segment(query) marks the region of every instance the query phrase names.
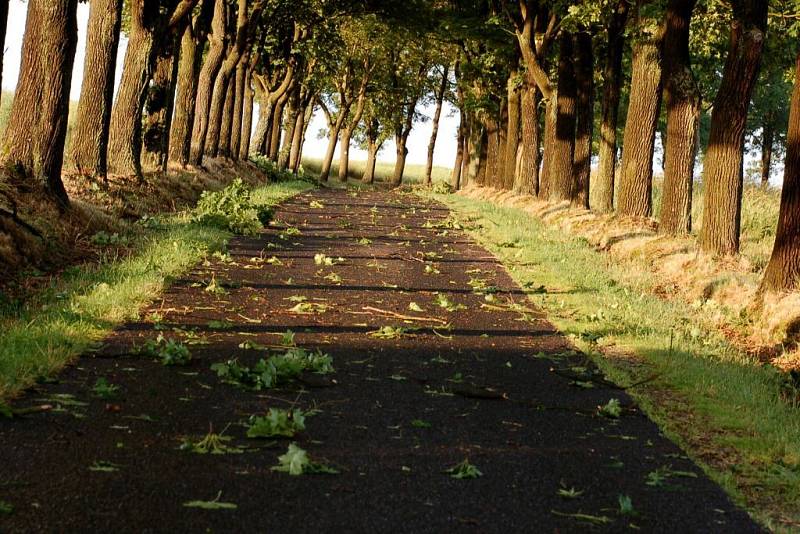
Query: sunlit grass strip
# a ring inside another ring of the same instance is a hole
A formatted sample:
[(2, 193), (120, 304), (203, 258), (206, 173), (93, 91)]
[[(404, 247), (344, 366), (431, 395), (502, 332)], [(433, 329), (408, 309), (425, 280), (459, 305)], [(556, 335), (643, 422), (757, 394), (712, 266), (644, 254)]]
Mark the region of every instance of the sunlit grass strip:
[[(99, 265), (87, 265), (71, 269), (47, 289), (34, 297), (21, 309), (0, 311), (0, 398), (13, 395), (31, 384), (40, 377), (50, 376), (88, 348), (92, 343), (102, 339), (116, 326), (124, 321), (137, 318), (140, 309), (160, 294), (171, 278), (188, 270), (210, 251), (220, 249), (231, 235), (227, 232), (191, 223), (186, 213), (168, 217), (162, 230), (149, 230), (136, 241), (133, 253), (121, 260)], [(310, 187), (309, 182), (284, 182), (260, 187), (253, 191), (252, 198), (258, 203), (275, 204)]]
[[(664, 301), (649, 292), (653, 281), (648, 273), (630, 273), (630, 264), (613, 264), (610, 257), (594, 250), (587, 242), (546, 226), (518, 209), (500, 207), (454, 195), (437, 197), (462, 216), (475, 217), (474, 222), (483, 226), (470, 232), (504, 263), (518, 284), (544, 285), (549, 293), (530, 296), (547, 311), (551, 321), (590, 355), (611, 378), (624, 385), (660, 372), (655, 381), (629, 391), (666, 433), (682, 445), (733, 497), (771, 527), (779, 529), (800, 522), (800, 409), (780, 398), (780, 374), (751, 360), (748, 356), (734, 349), (719, 333), (701, 327), (705, 322), (700, 312), (680, 301)], [(636, 365), (600, 352), (592, 340), (598, 340), (600, 345), (615, 345), (633, 352), (637, 357)], [(514, 248), (496, 246), (501, 243), (517, 243)]]

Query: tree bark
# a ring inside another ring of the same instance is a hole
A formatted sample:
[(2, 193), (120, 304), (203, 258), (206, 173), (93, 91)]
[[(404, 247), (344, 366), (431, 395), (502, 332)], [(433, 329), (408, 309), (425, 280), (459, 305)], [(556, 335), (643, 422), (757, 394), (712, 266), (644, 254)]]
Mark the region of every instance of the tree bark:
[(501, 151), (500, 147), (501, 143), (500, 135), (501, 127), (501, 122), (494, 117), (490, 116), (484, 120), (484, 124), (487, 137), (486, 154), (486, 172), (479, 174), (476, 178), (476, 182), (480, 185), (498, 188), (502, 188), (502, 178), (499, 172), (499, 163)]
[[(67, 163), (81, 173), (105, 180), (107, 173), (107, 154), (115, 75), (116, 59), (120, 33), (122, 8), (122, 0), (95, 0), (91, 3), (87, 29), (86, 58), (76, 119), (70, 143), (70, 152)], [(0, 19), (3, 29), (6, 21)], [(7, 8), (8, 2), (0, 2)]]
[(671, 0), (666, 13), (663, 58), (664, 97), (667, 110), (667, 130), (664, 157), (665, 161), (664, 180), (659, 230), (674, 235), (688, 234), (691, 230), (692, 189), (699, 128), (700, 108), (700, 93), (691, 69), (689, 46), (689, 30), (692, 12), (697, 0)]
[(272, 127), (269, 139), (268, 157), (273, 161), (277, 163), (278, 155), (280, 151), (281, 141), (281, 136), (284, 118), (285, 108), (290, 96), (290, 92), (287, 92), (279, 98), (274, 108), (272, 120)]
[(515, 179), (514, 191), (521, 194), (538, 195), (539, 186), (540, 142), (540, 135), (538, 106), (540, 99), (540, 95), (535, 85), (526, 84), (521, 95), (521, 158), (520, 171)]
[(708, 145), (704, 161), (703, 180), (705, 188), (703, 226), (701, 234), (701, 247), (707, 252), (722, 255), (736, 254), (739, 250), (741, 202), (743, 179), (743, 155), (745, 126), (750, 99), (759, 68), (766, 31), (767, 3), (762, 0), (734, 0), (728, 56), (724, 67), (722, 80), (713, 107)]
[(49, 196), (62, 208), (68, 207), (69, 200), (61, 178), (64, 147), (67, 129), (69, 96), (73, 62), (77, 43), (77, 0), (29, 0), (19, 76), (14, 101), (11, 107), (3, 148), (3, 166), (15, 173), (28, 182), (41, 184)]
[(233, 127), (233, 120), (236, 92), (236, 81), (234, 76), (231, 76), (228, 81), (227, 94), (223, 106), (222, 123), (221, 127), (217, 153), (218, 157), (230, 158), (231, 152), (231, 139)]
[(176, 84), (176, 102), (169, 143), (169, 161), (184, 167), (188, 164), (191, 144), (191, 135), (194, 117), (200, 60), (197, 52), (198, 44), (196, 38), (196, 31), (192, 23), (187, 23), (182, 34), (178, 64), (178, 70)]
[(548, 177), (549, 185), (549, 200), (555, 201), (571, 200), (575, 189), (573, 168), (575, 147), (576, 103), (577, 92), (574, 68), (572, 60), (573, 54), (573, 37), (570, 33), (562, 31), (559, 41), (560, 45), (558, 73), (558, 85), (556, 98), (557, 104), (557, 114), (555, 124), (555, 137), (551, 146), (553, 151), (552, 164), (548, 170), (552, 174)]
[(391, 183), (393, 187), (397, 187), (402, 184), (408, 151), (406, 146), (407, 136), (396, 137), (395, 136), (396, 150), (396, 159), (394, 168), (392, 181)]
[(652, 211), (652, 181), (655, 138), (662, 94), (661, 87), (661, 30), (657, 25), (657, 21), (648, 17), (640, 19), (637, 24), (640, 37), (633, 47), (632, 70), (629, 103), (623, 142), (623, 151), (619, 189), (618, 212), (624, 215), (644, 217), (650, 216)]
[(309, 100), (304, 112), (301, 136), (297, 157), (291, 171), (295, 174), (298, 174), (302, 163), (303, 151), (308, 129), (313, 116), (315, 107), (314, 102), (315, 95), (309, 95)]
[[(5, 40), (7, 28), (9, 5), (9, 0), (0, 0), (0, 43), (5, 43)], [(0, 45), (0, 87), (2, 82), (2, 75), (4, 52), (5, 52), (4, 48)]]
[(306, 109), (310, 102), (307, 95), (308, 90), (304, 89), (301, 93), (298, 110), (296, 114), (293, 130), (293, 135), (291, 140), (289, 156), (289, 169), (294, 173), (298, 166), (299, 159), (301, 155), (302, 140), (304, 135), (304, 128)]
[(432, 181), (433, 158), (438, 135), (439, 122), (443, 105), (444, 98), (449, 84), (449, 65), (443, 65), (443, 70), (441, 83), (438, 91), (435, 96), (436, 105), (432, 121), (432, 131), (428, 146), (428, 150), (427, 157), (425, 175), (425, 184), (430, 185)]
[(213, 16), (211, 24), (211, 32), (208, 37), (209, 47), (199, 75), (197, 87), (189, 160), (191, 164), (201, 166), (204, 153), (207, 134), (209, 127), (209, 115), (213, 90), (217, 74), (222, 64), (225, 52), (225, 39), (226, 33), (225, 24), (227, 15), (225, 0), (215, 0)]
[(595, 178), (590, 186), (590, 205), (593, 210), (602, 213), (613, 211), (617, 146), (617, 128), (623, 75), (622, 60), (625, 37), (624, 31), (629, 10), (629, 0), (620, 0), (615, 7), (607, 27), (607, 45), (605, 63), (603, 70), (603, 91), (599, 147), (599, 163)]
[(773, 150), (775, 128), (773, 114), (769, 111), (764, 118), (762, 129), (761, 164), (760, 172), (761, 176), (760, 182), (762, 187), (767, 187), (769, 183)]
[(248, 66), (245, 78), (244, 101), (243, 107), (242, 124), (241, 139), (239, 155), (240, 159), (245, 161), (249, 160), (252, 129), (252, 123), (254, 111), (254, 98), (255, 92), (252, 86), (253, 78), (254, 63)]
[(294, 139), (294, 132), (300, 110), (299, 93), (301, 89), (297, 88), (291, 94), (288, 101), (288, 108), (284, 125), (284, 135), (281, 149), (279, 153), (277, 164), (279, 169), (284, 170), (289, 168), (289, 164), (291, 152), (291, 146)]
[(142, 113), (152, 68), (152, 54), (155, 38), (147, 9), (153, 9), (146, 0), (132, 0), (130, 4), (130, 24), (129, 39), (125, 56), (121, 80), (112, 112), (110, 128), (108, 159), (109, 170), (116, 174), (132, 176), (142, 179), (141, 161), (142, 135)]
[(502, 167), (503, 174), (501, 179), (500, 184), (503, 189), (509, 190), (513, 189), (516, 178), (516, 159), (519, 143), (521, 120), (521, 93), (520, 88), (517, 83), (518, 73), (516, 70), (512, 70), (507, 83), (508, 114), (505, 150), (502, 156), (504, 161)]
[(228, 157), (235, 159), (240, 159), (243, 116), (244, 111), (245, 87), (249, 69), (251, 56), (250, 52), (246, 52), (243, 56), (236, 68), (233, 111), (233, 121), (231, 129)]
[(593, 82), (594, 68), (594, 63), (592, 43), (592, 35), (585, 30), (576, 34), (575, 39), (576, 54), (575, 67), (577, 95), (576, 127), (574, 161), (574, 176), (573, 181), (575, 188), (572, 197), (572, 202), (576, 206), (588, 209), (589, 203), (592, 145), (594, 110), (594, 86)]
[(366, 184), (370, 184), (374, 183), (377, 154), (379, 147), (376, 139), (368, 136), (367, 143), (367, 149), (368, 155), (364, 172), (362, 176), (362, 182)]
[(796, 56), (794, 88), (791, 96), (786, 155), (784, 166), (784, 178), (775, 243), (761, 286), (761, 290), (791, 290), (800, 287), (800, 53)]
[[(143, 144), (146, 162), (154, 169), (164, 169), (166, 164), (166, 156), (168, 148), (169, 126), (171, 122), (177, 64), (175, 62), (176, 49), (171, 47), (162, 51), (157, 58), (152, 78), (147, 89), (143, 134)], [(177, 48), (177, 42), (172, 44)]]

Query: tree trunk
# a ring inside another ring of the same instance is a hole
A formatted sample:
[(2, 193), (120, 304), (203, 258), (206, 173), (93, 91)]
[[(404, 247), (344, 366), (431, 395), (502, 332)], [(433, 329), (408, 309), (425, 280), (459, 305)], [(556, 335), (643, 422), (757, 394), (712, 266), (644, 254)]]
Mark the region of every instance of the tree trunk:
[(457, 136), (457, 148), (456, 155), (450, 179), (450, 184), (453, 190), (457, 190), (460, 189), (462, 168), (464, 157), (464, 145), (466, 141), (464, 112), (460, 110), (460, 118)]
[(234, 117), (233, 118), (236, 94), (236, 83), (235, 76), (231, 76), (228, 82), (227, 95), (224, 102), (220, 135), (217, 157), (230, 158), (231, 154), (231, 141)]
[(241, 147), (242, 123), (244, 107), (245, 91), (245, 81), (247, 76), (249, 60), (249, 54), (244, 56), (237, 66), (235, 77), (234, 91), (233, 120), (231, 130), (228, 156), (234, 159), (239, 159)]
[(407, 139), (407, 135), (395, 136), (396, 150), (396, 158), (392, 181), (391, 183), (393, 187), (399, 187), (402, 183), (408, 150), (406, 146)]
[(254, 67), (250, 66), (247, 71), (245, 79), (245, 86), (243, 110), (241, 139), (239, 157), (242, 160), (246, 161), (249, 159), (252, 130), (252, 122), (254, 111), (254, 91), (252, 87), (252, 73)]
[(3, 151), (4, 166), (19, 174), (26, 181), (41, 183), (51, 198), (63, 208), (68, 207), (69, 201), (61, 177), (68, 118), (69, 91), (77, 39), (77, 0), (29, 0), (19, 77), (5, 135)]
[(181, 38), (176, 85), (176, 94), (175, 111), (170, 131), (169, 152), (169, 161), (184, 167), (188, 164), (191, 144), (191, 136), (195, 110), (200, 60), (197, 51), (198, 46), (193, 25), (189, 23), (185, 28)]
[(273, 112), (271, 133), (269, 139), (269, 144), (268, 157), (273, 161), (277, 162), (281, 144), (281, 136), (284, 118), (284, 112), (290, 95), (290, 91), (281, 96), (276, 104)]
[(784, 180), (781, 195), (781, 202), (774, 248), (761, 285), (761, 290), (790, 290), (800, 287), (800, 52), (796, 58), (794, 87), (791, 98), (789, 123), (788, 127), (786, 156), (784, 164)]
[(349, 127), (344, 127), (341, 132), (339, 150), (339, 157), (338, 180), (342, 183), (346, 183), (348, 179), (349, 167), (349, 155), (352, 133)]
[(293, 129), (293, 135), (291, 141), (289, 159), (289, 169), (294, 173), (298, 165), (298, 161), (300, 157), (300, 152), (302, 144), (302, 139), (304, 135), (304, 127), (306, 108), (308, 104), (307, 98), (303, 94), (295, 119), (295, 123)]
[(328, 143), (324, 159), (323, 158), (319, 179), (322, 182), (326, 182), (329, 176), (336, 147), (342, 123), (341, 113), (334, 124), (329, 124)]
[(548, 177), (549, 187), (549, 199), (553, 201), (571, 200), (575, 189), (573, 169), (575, 145), (576, 109), (576, 99), (577, 95), (575, 74), (572, 60), (573, 54), (573, 37), (570, 33), (562, 31), (560, 39), (557, 98), (557, 114), (555, 128), (555, 137), (552, 146), (553, 154), (552, 159), (553, 165), (547, 170), (552, 174)]
[(122, 75), (111, 117), (108, 157), (109, 170), (113, 173), (142, 179), (141, 160), (142, 136), (142, 114), (152, 67), (152, 55), (155, 37), (151, 26), (145, 23), (144, 18), (152, 15), (146, 14), (145, 0), (135, 0), (131, 2), (130, 31)]
[(484, 121), (485, 130), (487, 138), (486, 153), (486, 172), (476, 176), (476, 181), (479, 185), (500, 188), (502, 187), (501, 177), (498, 174), (498, 165), (500, 153), (500, 131), (501, 129), (499, 121), (493, 117), (487, 117)]
[(294, 137), (294, 131), (297, 121), (297, 117), (299, 113), (299, 89), (295, 89), (291, 94), (288, 101), (288, 108), (284, 125), (284, 135), (281, 149), (277, 161), (279, 169), (284, 170), (289, 168), (289, 164), (291, 151), (291, 147)]
[(375, 174), (374, 176), (377, 157), (377, 153), (379, 148), (376, 137), (367, 137), (367, 149), (368, 155), (364, 172), (362, 176), (362, 182), (366, 184), (371, 184), (374, 182)]
[(430, 185), (432, 181), (433, 158), (438, 134), (439, 122), (443, 105), (444, 98), (449, 82), (449, 65), (444, 65), (443, 68), (442, 78), (439, 90), (436, 94), (436, 106), (432, 121), (432, 131), (428, 146), (428, 150), (427, 157), (425, 175), (425, 184)]
[(271, 131), (271, 119), (273, 112), (273, 105), (270, 100), (268, 94), (260, 93), (259, 96), (259, 114), (253, 139), (254, 152), (266, 157), (268, 151), (267, 140)]
[(576, 206), (588, 209), (589, 205), (594, 107), (594, 86), (593, 82), (594, 68), (594, 63), (591, 34), (584, 30), (575, 35), (576, 56), (575, 67), (577, 92), (576, 130), (575, 139), (574, 166), (574, 179), (575, 190), (572, 197), (572, 202)]
[(209, 115), (213, 90), (218, 72), (223, 62), (225, 51), (225, 39), (226, 5), (225, 0), (215, 0), (211, 34), (209, 36), (209, 47), (198, 78), (195, 108), (190, 151), (190, 164), (201, 166), (204, 154), (207, 134), (209, 127)]
[(663, 67), (664, 95), (667, 112), (667, 130), (664, 156), (665, 162), (663, 190), (659, 230), (669, 234), (688, 234), (691, 230), (691, 210), (694, 169), (697, 148), (700, 112), (700, 94), (691, 69), (689, 46), (689, 31), (691, 16), (696, 0), (671, 0), (666, 15), (664, 39)]
[(521, 194), (538, 195), (539, 183), (539, 165), (540, 161), (539, 152), (540, 139), (538, 106), (541, 95), (535, 85), (526, 83), (521, 96), (521, 156), (520, 171), (515, 179), (514, 191)]
[(292, 169), (294, 174), (298, 174), (300, 167), (302, 163), (303, 151), (308, 129), (314, 114), (314, 96), (310, 95), (308, 103), (304, 112), (302, 128), (299, 147), (297, 157)]
[(506, 142), (502, 156), (503, 160), (502, 170), (503, 174), (499, 184), (503, 189), (512, 190), (516, 179), (516, 159), (519, 142), (521, 122), (521, 93), (520, 88), (517, 82), (518, 74), (517, 70), (512, 70), (507, 83), (508, 115), (506, 135)]
[(591, 183), (590, 194), (590, 205), (593, 210), (602, 213), (613, 211), (615, 173), (617, 150), (617, 129), (619, 104), (623, 78), (622, 59), (625, 37), (624, 32), (629, 9), (628, 0), (620, 0), (616, 6), (608, 24), (606, 57), (603, 72), (603, 92), (599, 147), (599, 163), (595, 178)]
[(172, 103), (174, 99), (174, 94), (176, 67), (173, 49), (167, 48), (157, 57), (152, 79), (147, 89), (144, 123), (142, 136), (145, 155), (144, 159), (152, 169), (162, 169), (166, 161), (166, 152), (168, 148), (169, 125), (172, 115)]
[[(5, 43), (9, 6), (9, 0), (0, 0), (0, 43)], [(2, 75), (4, 52), (4, 48), (0, 45), (0, 87), (2, 82)]]
[(633, 47), (632, 74), (629, 103), (623, 140), (623, 153), (619, 189), (618, 210), (622, 215), (645, 217), (650, 216), (652, 211), (652, 181), (654, 145), (662, 94), (661, 87), (661, 31), (655, 29), (655, 21), (648, 18), (640, 20), (638, 25), (643, 34)]
[(542, 159), (542, 166), (540, 174), (538, 196), (542, 199), (549, 200), (551, 186), (554, 173), (552, 169), (554, 165), (553, 159), (555, 152), (554, 147), (556, 136), (556, 128), (558, 111), (557, 100), (557, 93), (554, 89), (545, 106), (544, 131), (544, 143)]
[[(87, 31), (86, 54), (81, 91), (74, 127), (70, 143), (70, 153), (67, 163), (81, 173), (105, 180), (107, 172), (107, 150), (113, 97), (115, 70), (121, 23), (122, 0), (95, 0), (91, 3)], [(5, 29), (5, 20), (0, 17), (0, 26)], [(8, 2), (4, 1), (0, 7), (5, 6), (7, 11)]]
[(769, 111), (764, 118), (762, 130), (761, 163), (761, 186), (766, 188), (769, 184), (775, 129), (773, 113)]
[(741, 202), (743, 175), (744, 132), (750, 99), (759, 68), (766, 30), (767, 3), (762, 0), (733, 0), (733, 15), (728, 54), (723, 72), (722, 81), (713, 105), (708, 145), (704, 161), (703, 180), (705, 187), (703, 226), (701, 236), (701, 246), (707, 252), (723, 255), (738, 253), (739, 247)]

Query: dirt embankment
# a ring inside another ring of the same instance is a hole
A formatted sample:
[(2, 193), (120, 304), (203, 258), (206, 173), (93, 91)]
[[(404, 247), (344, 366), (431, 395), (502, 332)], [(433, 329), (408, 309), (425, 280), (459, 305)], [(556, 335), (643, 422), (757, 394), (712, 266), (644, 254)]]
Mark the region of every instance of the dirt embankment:
[(664, 298), (679, 298), (705, 311), (708, 318), (741, 348), (784, 369), (800, 369), (800, 292), (765, 294), (758, 305), (757, 293), (760, 277), (744, 257), (721, 259), (702, 253), (693, 237), (678, 238), (657, 233), (657, 224), (651, 219), (624, 218), (614, 214), (600, 214), (572, 207), (566, 202), (557, 204), (543, 201), (528, 195), (520, 195), (487, 187), (470, 186), (459, 192), (469, 198), (489, 201), (504, 206), (517, 208), (549, 224), (586, 240), (594, 247), (609, 254), (617, 261), (629, 264), (637, 270), (631, 275), (639, 280), (646, 276), (653, 292)]
[(53, 203), (46, 201), (42, 191), (14, 183), (12, 178), (0, 174), (0, 271), (7, 273), (0, 282), (0, 292), (12, 282), (22, 284), (35, 283), (41, 271), (52, 275), (68, 265), (96, 261), (101, 250), (91, 239), (100, 231), (109, 235), (130, 233), (137, 230), (133, 223), (145, 216), (172, 211), (194, 204), (203, 190), (219, 190), (237, 177), (250, 184), (264, 183), (267, 176), (252, 164), (242, 162), (232, 163), (221, 160), (206, 161), (205, 168), (146, 174), (143, 181), (128, 177), (110, 177), (106, 183), (91, 180), (85, 176), (65, 175), (63, 179), (71, 201), (70, 207), (63, 212)]

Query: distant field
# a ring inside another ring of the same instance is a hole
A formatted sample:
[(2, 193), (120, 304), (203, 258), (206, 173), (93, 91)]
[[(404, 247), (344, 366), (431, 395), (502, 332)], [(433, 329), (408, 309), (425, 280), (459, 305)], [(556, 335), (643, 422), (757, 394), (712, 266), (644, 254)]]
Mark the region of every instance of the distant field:
[[(425, 169), (425, 165), (413, 164), (406, 164), (403, 180), (404, 183), (421, 183), (424, 179)], [(376, 164), (375, 175), (376, 181), (381, 182), (387, 182), (391, 180), (394, 170), (394, 162), (379, 162)], [(360, 180), (362, 178), (366, 163), (365, 161), (351, 161), (348, 170), (348, 176), (352, 179)], [(437, 166), (433, 166), (432, 179), (434, 182), (443, 181), (449, 181), (451, 172), (451, 168)], [(315, 158), (303, 158), (303, 165), (306, 169), (318, 175), (321, 166), (321, 159)], [(334, 161), (331, 171), (331, 177), (335, 179), (338, 175), (338, 161)]]
[[(3, 91), (0, 94), (0, 138), (2, 138), (5, 134), (7, 124), (11, 110), (11, 107), (13, 102), (14, 92), (10, 91)], [(65, 153), (69, 146), (71, 134), (74, 124), (78, 102), (76, 101), (70, 101), (68, 127), (65, 145)]]

